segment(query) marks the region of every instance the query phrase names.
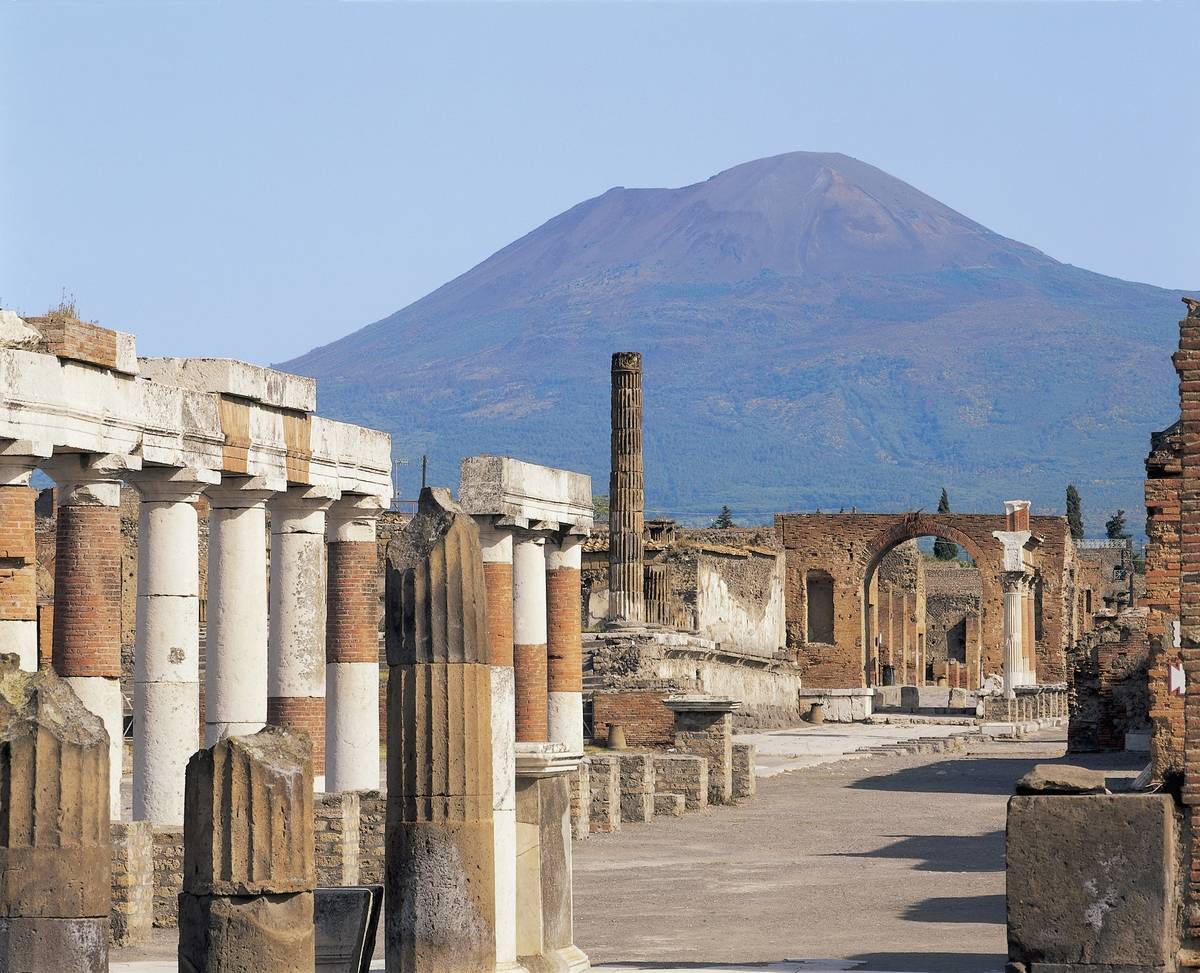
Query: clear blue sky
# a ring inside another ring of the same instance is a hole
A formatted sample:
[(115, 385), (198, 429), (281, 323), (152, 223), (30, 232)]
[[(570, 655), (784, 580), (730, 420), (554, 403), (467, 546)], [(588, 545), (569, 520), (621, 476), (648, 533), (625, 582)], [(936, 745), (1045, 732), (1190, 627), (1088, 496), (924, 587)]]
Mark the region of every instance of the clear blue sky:
[(227, 3), (7, 3), (0, 7), (0, 303), (34, 313), (72, 291), (84, 316), (137, 334), (143, 354), (229, 355), (266, 363), (285, 359), (363, 326), (413, 301), (570, 205), (613, 186), (683, 185), (752, 158), (798, 149), (847, 152), (895, 174), (981, 222), (1063, 260), (1105, 273), (1175, 287), (1200, 287), (1200, 117), (1193, 46), (1200, 33), (1200, 2), (667, 4)]

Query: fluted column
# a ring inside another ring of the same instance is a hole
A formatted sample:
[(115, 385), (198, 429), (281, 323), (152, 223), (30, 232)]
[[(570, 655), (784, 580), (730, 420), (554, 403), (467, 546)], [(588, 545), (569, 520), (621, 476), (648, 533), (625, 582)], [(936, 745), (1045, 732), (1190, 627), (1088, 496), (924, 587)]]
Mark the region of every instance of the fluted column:
[(611, 431), (609, 575), (609, 621), (641, 623), (645, 620), (643, 564), (644, 558), (644, 502), (642, 362), (640, 352), (617, 352), (612, 357), (611, 380)]
[(225, 478), (220, 486), (207, 490), (210, 505), (209, 572), (206, 653), (205, 740), (208, 747), (227, 736), (254, 734), (267, 724), (267, 658), (268, 624), (266, 501), (275, 493), (259, 478)]
[(101, 718), (109, 735), (109, 760), (111, 816), (119, 821), (121, 814), (120, 786), (123, 756), (123, 699), (120, 686), (121, 665), (120, 618), (121, 581), (120, 476), (126, 457), (95, 457), (76, 454), (52, 458), (45, 467), (56, 483), (57, 520), (53, 644), (53, 669), (68, 682), (87, 709)]
[(493, 806), (493, 750), (491, 736), (491, 670), (487, 623), (487, 599), (477, 526), (441, 489), (421, 492), (417, 517), (388, 546), (386, 578), (386, 630), (388, 669), (388, 714), (385, 927), (386, 967), (389, 973), (493, 973), (497, 962)]
[(0, 454), (0, 565), (0, 644), (0, 653), (17, 654), (22, 670), (34, 672), (38, 666), (37, 597), (37, 562), (35, 540), (35, 503), (37, 491), (29, 485), (31, 476), (44, 457), (28, 454)]
[(187, 732), (199, 722), (199, 571), (197, 502), (205, 485), (215, 484), (220, 478), (215, 472), (190, 469), (154, 468), (128, 478), (140, 493), (138, 547), (138, 573), (134, 686), (133, 819), (174, 825), (183, 822), (186, 765), (199, 744), (195, 734)]
[(1023, 614), (1021, 601), (1024, 576), (1022, 572), (1004, 572), (1001, 577), (1002, 582), (1004, 611), (1002, 628), (1004, 653), (1004, 686), (1007, 698), (1013, 698), (1015, 688), (1022, 684), (1022, 646)]
[(582, 537), (566, 535), (547, 544), (546, 564), (548, 688), (548, 733), (550, 741), (566, 744), (570, 752), (583, 754), (581, 603), (581, 565)]
[(545, 538), (534, 534), (523, 534), (513, 539), (513, 609), (516, 740), (528, 742), (548, 741), (547, 600)]
[(379, 596), (376, 524), (381, 509), (377, 500), (365, 497), (344, 497), (332, 505), (326, 517), (327, 570), (325, 791), (374, 790), (379, 788)]
[(326, 512), (334, 497), (308, 487), (293, 487), (274, 496), (269, 503), (271, 531), (267, 713), (267, 724), (305, 731), (313, 742), (313, 767), (319, 789), (324, 789), (325, 756), (326, 588), (325, 544)]
[(515, 766), (515, 688), (513, 658), (513, 536), (510, 528), (497, 524), (492, 516), (477, 516), (476, 520), (479, 530), (487, 600), (487, 620), (491, 667), (492, 765), (497, 970), (517, 969), (517, 906)]

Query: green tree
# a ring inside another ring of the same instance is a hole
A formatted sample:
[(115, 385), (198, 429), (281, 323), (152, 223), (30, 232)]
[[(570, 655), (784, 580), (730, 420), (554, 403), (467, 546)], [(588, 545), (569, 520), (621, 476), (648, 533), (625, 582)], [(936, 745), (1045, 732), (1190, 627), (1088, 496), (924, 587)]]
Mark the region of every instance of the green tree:
[(1081, 498), (1074, 484), (1069, 484), (1066, 491), (1066, 512), (1071, 536), (1075, 540), (1081, 540), (1084, 536), (1084, 528), (1081, 509)]
[(594, 519), (602, 521), (607, 521), (610, 510), (610, 499), (608, 494), (597, 494), (593, 496), (593, 511)]
[(713, 528), (727, 529), (735, 526), (731, 508), (727, 505), (723, 505), (718, 514), (711, 524)]
[[(933, 551), (935, 559), (942, 561), (952, 561), (958, 559), (958, 546), (951, 541), (939, 536), (935, 540)], [(947, 514), (951, 513), (947, 490), (943, 486), (937, 508), (938, 514)]]
[(1106, 535), (1109, 539), (1126, 539), (1131, 536), (1126, 529), (1125, 513), (1124, 509), (1119, 509), (1112, 517), (1107, 520), (1105, 525)]

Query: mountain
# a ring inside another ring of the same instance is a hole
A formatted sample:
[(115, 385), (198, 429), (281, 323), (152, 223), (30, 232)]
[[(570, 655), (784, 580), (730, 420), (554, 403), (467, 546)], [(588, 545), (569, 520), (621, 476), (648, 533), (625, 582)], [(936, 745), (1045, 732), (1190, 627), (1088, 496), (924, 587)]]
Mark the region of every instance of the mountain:
[(430, 481), (455, 484), (459, 456), (492, 451), (591, 472), (597, 494), (607, 491), (609, 354), (619, 349), (644, 352), (647, 505), (653, 512), (706, 520), (727, 502), (741, 521), (768, 519), (775, 510), (932, 508), (944, 484), (955, 510), (996, 511), (1004, 498), (1029, 497), (1038, 512), (1062, 512), (1067, 482), (1079, 486), (1090, 531), (1121, 506), (1140, 524), (1142, 463), (1151, 433), (1178, 417), (1172, 363), (1182, 293), (1102, 276), (1054, 260), (1034, 248), (999, 235), (877, 168), (841, 154), (797, 152), (738, 165), (697, 184), (676, 189), (613, 189), (564, 212), (427, 296), (390, 316), (279, 367), (318, 378), (322, 413), (391, 430), (400, 456), (430, 455)]

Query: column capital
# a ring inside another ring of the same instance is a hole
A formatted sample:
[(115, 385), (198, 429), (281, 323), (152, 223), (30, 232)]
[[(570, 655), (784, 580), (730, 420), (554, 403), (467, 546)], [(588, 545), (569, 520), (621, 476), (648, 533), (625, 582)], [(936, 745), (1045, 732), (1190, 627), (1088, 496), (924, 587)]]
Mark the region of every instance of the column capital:
[(213, 509), (229, 508), (234, 509), (265, 507), (268, 500), (285, 487), (282, 480), (272, 477), (223, 476), (219, 483), (206, 488), (205, 493)]
[(33, 471), (52, 455), (53, 449), (49, 443), (26, 440), (0, 440), (0, 486), (28, 486)]
[(204, 468), (170, 467), (145, 467), (141, 470), (127, 472), (122, 479), (138, 491), (143, 501), (176, 502), (195, 503), (205, 490), (221, 483), (221, 475), (218, 471)]
[(473, 516), (479, 529), (481, 552), (484, 563), (512, 563), (514, 535), (511, 525), (502, 523), (502, 518), (488, 514)]
[(1002, 588), (1005, 593), (1019, 593), (1025, 586), (1025, 580), (1027, 576), (1024, 571), (1002, 571), (1000, 577)]
[(57, 453), (40, 466), (55, 481), (57, 506), (119, 506), (121, 484), (126, 473), (142, 469), (141, 456), (127, 454)]
[(326, 487), (311, 487), (304, 486), (289, 488), (272, 496), (268, 501), (267, 507), (271, 515), (271, 531), (273, 535), (288, 533), (318, 533), (324, 536), (326, 529), (325, 513), (340, 494), (337, 490)]
[(346, 493), (341, 495), (329, 508), (326, 514), (326, 542), (373, 542), (376, 538), (376, 523), (383, 510), (383, 502), (378, 496)]

